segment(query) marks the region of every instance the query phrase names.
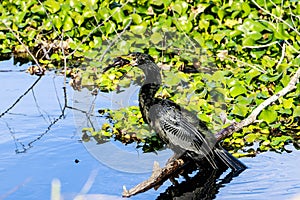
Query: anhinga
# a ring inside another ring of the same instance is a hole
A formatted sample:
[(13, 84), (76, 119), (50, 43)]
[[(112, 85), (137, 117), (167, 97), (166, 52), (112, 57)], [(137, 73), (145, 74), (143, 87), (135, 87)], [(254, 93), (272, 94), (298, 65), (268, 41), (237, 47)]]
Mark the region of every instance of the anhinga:
[(144, 82), (139, 92), (139, 106), (144, 120), (175, 153), (179, 157), (185, 154), (197, 163), (206, 160), (213, 169), (217, 169), (230, 167), (233, 171), (239, 171), (244, 170), (246, 166), (220, 146), (215, 137), (202, 121), (201, 121), (193, 114), (170, 100), (157, 98), (155, 96), (161, 85), (162, 81), (159, 67), (155, 63), (153, 58), (147, 54), (135, 52), (130, 54), (126, 58), (120, 57), (114, 58), (114, 63), (105, 68), (103, 72), (115, 67), (121, 67), (128, 64), (138, 67), (144, 72), (145, 76)]

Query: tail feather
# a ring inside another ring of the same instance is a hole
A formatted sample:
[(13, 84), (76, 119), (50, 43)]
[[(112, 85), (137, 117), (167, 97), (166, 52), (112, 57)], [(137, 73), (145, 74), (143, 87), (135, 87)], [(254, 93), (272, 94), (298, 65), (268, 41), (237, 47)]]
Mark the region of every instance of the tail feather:
[(234, 171), (242, 171), (246, 169), (247, 167), (241, 162), (220, 146), (217, 148), (216, 148), (214, 152), (215, 152), (218, 157), (226, 166), (230, 168)]

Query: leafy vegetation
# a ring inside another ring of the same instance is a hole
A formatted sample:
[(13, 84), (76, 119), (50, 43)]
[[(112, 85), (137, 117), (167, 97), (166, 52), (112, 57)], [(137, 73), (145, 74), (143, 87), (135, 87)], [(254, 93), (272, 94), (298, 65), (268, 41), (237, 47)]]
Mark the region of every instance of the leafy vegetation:
[[(143, 76), (139, 70), (129, 68), (115, 69), (103, 75), (102, 70), (113, 57), (135, 51), (150, 53), (163, 70), (164, 82), (158, 95), (163, 98), (169, 98), (186, 108), (196, 113), (215, 132), (228, 125), (223, 123), (218, 115), (226, 113), (228, 120), (240, 121), (245, 118), (261, 103), (287, 85), (291, 77), (300, 66), (299, 50), (300, 34), (298, 30), (300, 18), (300, 1), (277, 0), (269, 1), (259, 0), (223, 1), (219, 0), (183, 1), (138, 0), (128, 1), (69, 0), (65, 1), (55, 0), (47, 0), (42, 2), (35, 0), (3, 0), (0, 5), (0, 53), (16, 53), (25, 52), (27, 46), (39, 58), (39, 62), (50, 68), (59, 68), (66, 57), (68, 61), (68, 74), (73, 78), (72, 85), (77, 89), (87, 86), (92, 92), (95, 88), (106, 92), (128, 87), (132, 84), (140, 84)], [(259, 115), (257, 123), (253, 124), (234, 134), (223, 141), (223, 145), (234, 152), (247, 152), (251, 154), (258, 151), (275, 150), (282, 151), (287, 143), (292, 142), (298, 149), (300, 142), (300, 83), (298, 83), (296, 89), (272, 104)], [(135, 106), (118, 110), (107, 110), (108, 123), (104, 123), (101, 130), (85, 129), (85, 134), (92, 138), (113, 137), (125, 142), (137, 141), (143, 144), (146, 151), (161, 147), (154, 134), (149, 131), (141, 119), (141, 115)], [(259, 144), (257, 148), (253, 146), (254, 142)]]

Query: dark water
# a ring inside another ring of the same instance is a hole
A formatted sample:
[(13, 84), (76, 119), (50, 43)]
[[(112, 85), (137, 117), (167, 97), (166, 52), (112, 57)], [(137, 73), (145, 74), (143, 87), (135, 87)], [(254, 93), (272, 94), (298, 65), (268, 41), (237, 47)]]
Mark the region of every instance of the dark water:
[[(81, 142), (80, 128), (88, 124), (85, 113), (66, 108), (64, 117), (59, 119), (64, 102), (63, 83), (63, 77), (55, 75), (54, 72), (49, 72), (11, 109), (0, 118), (0, 199), (9, 199), (13, 200), (20, 199), (30, 200), (51, 199), (51, 182), (58, 179), (61, 185), (60, 191), (64, 199), (79, 199), (79, 195), (83, 195), (87, 199), (121, 199), (122, 186), (125, 185), (129, 188), (148, 178), (151, 173), (151, 163), (155, 160), (163, 162), (170, 155), (170, 151), (164, 151), (158, 156), (151, 154), (146, 155), (136, 151), (133, 145), (125, 147), (117, 142), (98, 145), (92, 142), (86, 144)], [(294, 152), (278, 154), (273, 152), (262, 153), (254, 158), (245, 158), (241, 159), (249, 168), (229, 183), (222, 185), (218, 191), (215, 199), (243, 199), (247, 200), (262, 199), (293, 199), (300, 191), (300, 152), (290, 148)], [(22, 72), (29, 65), (13, 65), (13, 59), (0, 62), (0, 114), (9, 108), (38, 78)], [(137, 89), (133, 88), (125, 98), (127, 102), (121, 102), (117, 95), (113, 96), (103, 94), (95, 101), (96, 107), (115, 107), (119, 104), (126, 105), (132, 103), (136, 103), (134, 99)], [(94, 101), (87, 91), (76, 93), (67, 85), (68, 105), (87, 108), (80, 103), (80, 99), (87, 104)], [(158, 191), (151, 190), (130, 199), (154, 199), (171, 185), (168, 180)], [(190, 199), (191, 194), (186, 194), (184, 198), (176, 199)], [(101, 123), (101, 119), (97, 119), (92, 124)], [(75, 162), (76, 158), (79, 162)]]

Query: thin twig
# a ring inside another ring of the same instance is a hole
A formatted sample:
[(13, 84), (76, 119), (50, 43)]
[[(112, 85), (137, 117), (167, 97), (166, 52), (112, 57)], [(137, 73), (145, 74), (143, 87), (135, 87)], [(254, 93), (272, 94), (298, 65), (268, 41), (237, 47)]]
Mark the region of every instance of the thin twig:
[(292, 26), (284, 20), (282, 18), (278, 17), (275, 15), (271, 13), (267, 10), (261, 7), (255, 0), (251, 0), (257, 7), (269, 15), (280, 21), (286, 25), (294, 31), (299, 35), (300, 35), (300, 31), (299, 33), (298, 30), (294, 27)]
[(279, 61), (278, 62), (275, 68), (276, 70), (278, 66), (281, 65), (282, 62), (285, 56), (286, 45), (287, 44), (283, 43), (282, 50), (282, 54)]
[(60, 45), (62, 52), (64, 64), (64, 86), (66, 89), (66, 79), (67, 73), (66, 75), (67, 71), (67, 57), (65, 56), (63, 44), (64, 39), (63, 41), (64, 36), (63, 33), (65, 32), (62, 32)]
[(300, 76), (300, 66), (298, 69), (291, 79), (287, 86), (277, 93), (273, 95), (267, 99), (252, 111), (252, 113), (245, 119), (238, 123), (235, 123), (217, 133), (216, 136), (217, 140), (219, 141), (229, 136), (234, 132), (238, 131), (244, 127), (249, 125), (253, 123), (256, 119), (260, 112), (272, 103), (279, 99), (280, 97), (284, 96), (291, 91), (296, 88), (296, 85), (299, 80)]
[(115, 43), (116, 42), (117, 42), (120, 37), (124, 34), (127, 29), (128, 29), (132, 22), (132, 20), (131, 18), (129, 22), (120, 34), (117, 34), (117, 36), (108, 46), (101, 56), (99, 60), (100, 62), (103, 61), (104, 57), (110, 49)]
[(248, 48), (255, 49), (260, 48), (264, 48), (280, 43), (277, 41), (273, 41), (275, 42), (272, 42), (268, 44), (263, 45), (251, 46), (244, 46), (242, 47), (243, 49)]
[(35, 85), (41, 80), (42, 76), (39, 76), (37, 80), (21, 95), (9, 108), (2, 113), (0, 114), (0, 118), (4, 116), (6, 114), (13, 108), (14, 108), (15, 105), (26, 95), (27, 95), (28, 92), (32, 90)]
[[(74, 50), (74, 51), (70, 53), (67, 57), (67, 58), (71, 56), (79, 49), (80, 45), (84, 43), (87, 39), (89, 39), (92, 33), (96, 31), (99, 27), (103, 26), (105, 22), (106, 22), (118, 11), (116, 11), (110, 15), (107, 19), (100, 24), (96, 26), (96, 27), (92, 29), (90, 33), (83, 39), (79, 45), (77, 45), (77, 46)], [(126, 5), (128, 4), (129, 0), (128, 0), (119, 8), (121, 9)]]
[(14, 36), (25, 49), (27, 52), (32, 58), (35, 62), (37, 66), (38, 66), (40, 71), (44, 71), (43, 70), (38, 61), (35, 57), (30, 51), (26, 45), (22, 42), (20, 38), (14, 31), (15, 30), (12, 30), (3, 20), (2, 22), (6, 27)]
[(246, 66), (248, 66), (252, 68), (257, 70), (258, 71), (262, 73), (266, 73), (266, 72), (263, 68), (258, 65), (252, 65), (246, 62), (240, 60), (236, 57), (232, 55), (227, 56), (234, 62), (235, 61), (242, 64)]
[(62, 110), (60, 115), (50, 123), (46, 130), (36, 138), (27, 144), (27, 147), (23, 147), (23, 150), (16, 150), (16, 153), (26, 153), (28, 149), (32, 148), (33, 147), (32, 144), (38, 141), (51, 130), (52, 126), (54, 126), (57, 122), (65, 117), (65, 111), (67, 107), (67, 97), (66, 88), (63, 87), (64, 96), (65, 102), (64, 100), (65, 104)]
[(300, 55), (300, 51), (295, 48), (288, 40), (285, 40), (285, 43), (289, 45), (288, 46), (292, 49), (297, 53)]

